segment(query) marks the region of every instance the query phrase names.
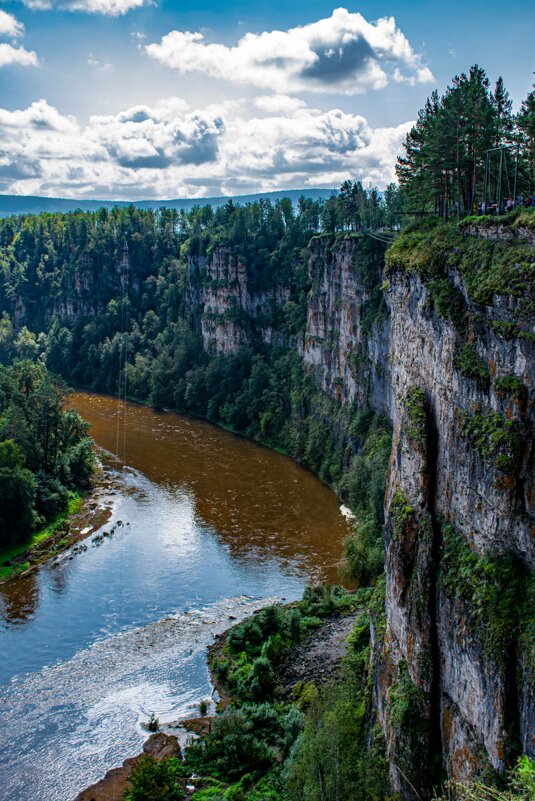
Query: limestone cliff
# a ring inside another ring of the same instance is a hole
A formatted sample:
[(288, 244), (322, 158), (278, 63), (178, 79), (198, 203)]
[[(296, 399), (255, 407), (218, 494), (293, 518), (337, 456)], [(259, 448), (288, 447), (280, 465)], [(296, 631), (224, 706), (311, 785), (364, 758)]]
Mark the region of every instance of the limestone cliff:
[[(430, 246), (432, 252), (418, 256), (426, 235), (412, 248), (411, 241), (393, 249), (384, 267), (384, 248), (364, 237), (315, 237), (309, 249), (306, 327), (297, 345), (306, 364), (315, 371), (324, 390), (343, 404), (367, 405), (388, 415), (394, 432), (386, 499), (386, 625), (383, 633), (375, 632), (377, 711), (390, 753), (392, 785), (407, 798), (428, 797), (443, 768), (449, 777), (463, 778), (475, 770), (502, 770), (517, 748), (535, 756), (535, 706), (532, 608), (528, 607), (535, 566), (534, 410), (535, 392), (535, 313), (521, 272), (534, 254), (531, 231), (472, 226)], [(291, 296), (289, 285), (261, 293), (252, 291), (246, 270), (237, 258), (223, 248), (210, 258), (190, 265), (191, 288), (205, 349), (231, 354), (257, 336), (266, 343), (288, 341), (287, 333), (277, 328), (277, 314)]]
[[(447, 267), (440, 282), (426, 270), (408, 269), (393, 255), (390, 261), (388, 298), (390, 309), (389, 360), (391, 366), (393, 441), (386, 501), (387, 632), (383, 647), (388, 653), (378, 684), (378, 703), (390, 750), (393, 785), (406, 796), (430, 793), (431, 757), (440, 755), (448, 775), (460, 779), (488, 765), (500, 772), (519, 741), (525, 753), (535, 754), (532, 608), (523, 605), (534, 584), (535, 542), (533, 406), (535, 397), (535, 345), (533, 339), (533, 310), (527, 308), (525, 292), (502, 286), (482, 303), (476, 302), (478, 265), (464, 276), (461, 256)], [(419, 742), (427, 756), (426, 771), (419, 770), (416, 761), (405, 758), (415, 736), (399, 729), (392, 698), (401, 680), (413, 685), (413, 714), (420, 717)], [(455, 244), (459, 251), (474, 248), (474, 236), (503, 241), (498, 235), (472, 228)], [(512, 274), (520, 272), (521, 266), (510, 253)], [(526, 236), (516, 233), (516, 242), (525, 249)], [(450, 308), (436, 302), (446, 297)]]
[(359, 236), (335, 242), (329, 237), (319, 237), (312, 241), (310, 248), (309, 273), (311, 287), (307, 305), (307, 320), (303, 346), (304, 364), (319, 367), (322, 388), (345, 404), (357, 400), (361, 406), (370, 403), (385, 414), (389, 414), (390, 396), (390, 384), (388, 358), (388, 312), (381, 287), (384, 258), (384, 246), (366, 237)]
[(268, 344), (277, 339), (275, 319), (290, 296), (290, 287), (274, 283), (270, 288), (256, 288), (242, 259), (228, 247), (217, 247), (209, 258), (199, 254), (188, 259), (189, 297), (194, 314), (198, 331), (201, 335), (205, 350), (223, 355), (236, 354), (243, 345), (251, 343), (255, 334)]

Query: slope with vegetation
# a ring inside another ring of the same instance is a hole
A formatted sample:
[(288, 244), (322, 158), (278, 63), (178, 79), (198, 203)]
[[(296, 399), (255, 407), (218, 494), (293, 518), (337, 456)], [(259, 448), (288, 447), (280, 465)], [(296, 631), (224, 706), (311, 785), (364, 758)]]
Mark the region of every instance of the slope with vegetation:
[(81, 501), (80, 490), (87, 487), (94, 465), (92, 442), (88, 436), (88, 426), (74, 410), (66, 408), (68, 394), (66, 385), (57, 377), (49, 373), (42, 363), (18, 361), (11, 367), (0, 367), (0, 540), (1, 578), (8, 577), (13, 571), (13, 563), (20, 570), (28, 566), (16, 558), (30, 547), (37, 546), (55, 533), (64, 518), (78, 509)]
[[(534, 425), (535, 343), (533, 208), (497, 218), (471, 215), (458, 223), (447, 218), (472, 212), (482, 196), (488, 148), (519, 144), (518, 192), (526, 199), (533, 190), (533, 91), (515, 119), (501, 81), (492, 93), (483, 71), (476, 67), (456, 78), (443, 98), (432, 97), (408, 138), (399, 169), (401, 192), (391, 186), (384, 196), (347, 181), (338, 196), (320, 204), (304, 198), (296, 209), (287, 201), (177, 212), (128, 209), (8, 219), (0, 223), (1, 292), (0, 359), (37, 358), (73, 383), (201, 415), (289, 453), (334, 487), (356, 513), (355, 530), (347, 544), (346, 571), (358, 584), (361, 609), (342, 678), (319, 700), (308, 687), (289, 710), (276, 695), (277, 661), (311, 613), (308, 607), (287, 614), (273, 612), (229, 636), (225, 665), (218, 666), (238, 709), (225, 711), (208, 737), (189, 751), (185, 762), (207, 779), (198, 798), (280, 798), (331, 799), (430, 798), (445, 778), (467, 797), (484, 798), (523, 754), (535, 757), (535, 711), (533, 594), (535, 561)], [(188, 768), (174, 762), (147, 779), (172, 783)], [(511, 781), (527, 778), (518, 794), (529, 793), (531, 764), (523, 760)], [(430, 217), (406, 225), (383, 258), (400, 222), (415, 214)], [(501, 188), (493, 171), (492, 191), (497, 197), (508, 189), (504, 171)]]

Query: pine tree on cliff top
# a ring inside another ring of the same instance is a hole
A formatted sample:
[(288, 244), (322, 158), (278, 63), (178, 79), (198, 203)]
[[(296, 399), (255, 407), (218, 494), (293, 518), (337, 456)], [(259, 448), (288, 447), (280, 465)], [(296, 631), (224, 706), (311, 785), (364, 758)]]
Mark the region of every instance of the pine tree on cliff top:
[[(475, 64), (467, 73), (456, 76), (441, 98), (435, 91), (418, 115), (418, 120), (407, 136), (405, 143), (405, 154), (399, 159), (396, 171), (401, 186), (405, 191), (413, 210), (433, 212), (445, 218), (452, 214), (470, 213), (482, 195), (487, 150), (497, 146), (507, 146), (515, 141), (514, 121), (511, 101), (501, 78), (497, 82), (493, 93), (485, 71)], [(520, 115), (525, 129), (533, 131), (532, 116), (535, 99), (531, 97), (531, 107), (526, 100), (516, 123), (520, 126)], [(524, 134), (524, 142), (533, 141), (528, 134)]]
[(532, 195), (535, 191), (535, 86), (522, 103), (520, 111), (516, 119), (516, 123), (519, 130), (521, 142), (523, 146), (524, 160), (528, 176), (529, 186), (528, 190)]

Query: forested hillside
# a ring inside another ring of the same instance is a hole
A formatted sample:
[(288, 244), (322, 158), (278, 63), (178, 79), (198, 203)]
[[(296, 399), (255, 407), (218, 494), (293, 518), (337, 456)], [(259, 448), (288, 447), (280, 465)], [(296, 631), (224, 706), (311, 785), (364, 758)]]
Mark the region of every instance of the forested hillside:
[(74, 410), (66, 408), (68, 390), (62, 380), (48, 372), (43, 364), (21, 359), (12, 367), (0, 367), (0, 546), (15, 545), (65, 509), (72, 491), (86, 486), (93, 470), (94, 458), (87, 425)]
[[(295, 210), (289, 201), (159, 212), (133, 209), (10, 218), (1, 222), (0, 353), (4, 363), (33, 358), (71, 383), (206, 417), (288, 453), (333, 486), (355, 513), (355, 526), (346, 548), (346, 574), (360, 585), (359, 613), (342, 679), (322, 700), (310, 688), (291, 710), (279, 707), (273, 684), (281, 655), (300, 634), (300, 625), (276, 610), (230, 636), (219, 673), (230, 686), (238, 709), (225, 714), (188, 759), (209, 780), (198, 798), (344, 800), (389, 798), (430, 799), (448, 778), (462, 798), (498, 798), (496, 789), (516, 763), (510, 793), (528, 799), (533, 780), (535, 745), (534, 619), (535, 319), (534, 315), (535, 217), (533, 206), (533, 91), (515, 118), (501, 82), (492, 92), (485, 74), (478, 67), (456, 78), (442, 99), (433, 95), (409, 136), (399, 166), (401, 191), (391, 186), (384, 195), (347, 181), (336, 198), (320, 203), (304, 198)], [(309, 593), (298, 611), (302, 618), (319, 618), (353, 608), (346, 596), (328, 590)], [(487, 155), (493, 146), (518, 152), (517, 191), (507, 214), (503, 206), (510, 176), (496, 165)], [(166, 763), (161, 770), (182, 771), (184, 766)], [(478, 776), (484, 784), (458, 786)], [(267, 778), (254, 771), (256, 761), (268, 773)]]

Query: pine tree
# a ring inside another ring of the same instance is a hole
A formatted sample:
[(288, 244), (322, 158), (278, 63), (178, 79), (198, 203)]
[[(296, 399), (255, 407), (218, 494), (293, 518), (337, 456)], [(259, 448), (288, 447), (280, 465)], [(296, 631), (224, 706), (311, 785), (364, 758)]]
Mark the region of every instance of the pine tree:
[(496, 113), (497, 131), (497, 136), (495, 142), (495, 146), (506, 145), (511, 143), (513, 134), (514, 124), (514, 120), (512, 112), (512, 101), (504, 85), (501, 75), (496, 83), (493, 95), (493, 105)]
[(526, 170), (528, 178), (527, 183), (528, 190), (531, 195), (535, 192), (535, 84), (532, 90), (527, 97), (522, 103), (520, 111), (516, 119), (516, 123), (519, 130), (521, 143), (523, 151), (523, 160), (526, 165)]
[[(396, 171), (401, 186), (415, 210), (432, 211), (446, 219), (451, 213), (470, 213), (483, 186), (486, 151), (494, 146), (500, 126), (499, 119), (501, 114), (501, 126), (507, 126), (510, 113), (510, 102), (502, 82), (498, 83), (497, 102), (489, 89), (489, 81), (483, 69), (475, 64), (467, 74), (456, 75), (442, 98), (435, 91), (419, 114), (417, 123), (407, 136), (405, 144), (405, 155), (399, 159)], [(500, 113), (495, 106), (499, 101)]]

